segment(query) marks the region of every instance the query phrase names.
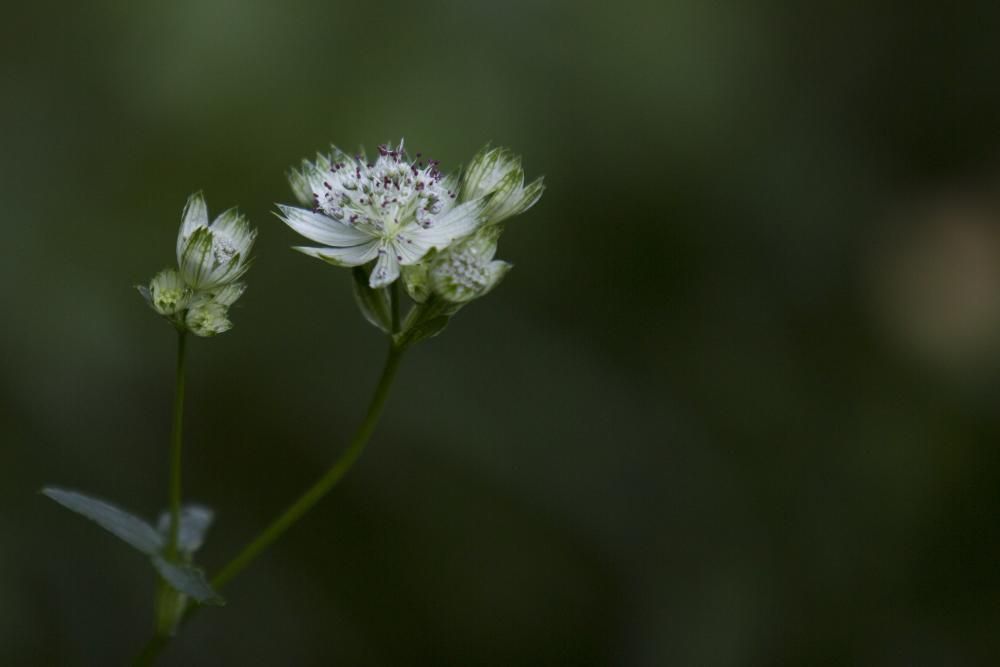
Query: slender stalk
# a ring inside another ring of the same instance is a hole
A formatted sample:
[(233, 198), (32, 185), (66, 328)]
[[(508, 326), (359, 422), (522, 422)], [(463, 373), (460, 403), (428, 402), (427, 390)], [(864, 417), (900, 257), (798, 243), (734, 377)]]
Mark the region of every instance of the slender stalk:
[(391, 345), (379, 382), (373, 395), (364, 419), (348, 446), (321, 478), (304, 493), (220, 571), (211, 581), (213, 587), (220, 588), (224, 586), (297, 521), (335, 486), (359, 458), (373, 433), (380, 417), (404, 349)]
[(154, 664), (156, 659), (170, 641), (170, 635), (156, 635), (150, 639), (139, 654), (134, 659), (132, 663), (134, 667), (147, 667)]
[[(316, 483), (307, 490), (211, 579), (212, 588), (220, 589), (246, 568), (261, 552), (269, 546), (294, 524), (333, 488), (350, 469), (362, 454), (378, 423), (405, 349), (392, 343), (390, 338), (389, 351), (378, 383), (363, 420), (346, 449)], [(171, 637), (155, 636), (146, 645), (133, 664), (137, 666), (151, 665), (166, 646)], [(190, 605), (185, 612), (182, 621), (186, 620), (201, 608), (196, 605)]]
[(400, 330), (400, 295), (399, 280), (395, 280), (391, 285), (390, 299), (391, 315), (391, 334), (397, 334)]
[[(165, 557), (172, 562), (177, 558), (182, 490), (181, 480), (182, 464), (183, 414), (185, 387), (186, 332), (178, 329), (178, 342), (176, 368), (176, 378), (169, 460), (169, 526)], [(156, 620), (156, 637), (161, 638), (168, 638), (173, 632), (179, 619), (179, 612), (183, 604), (183, 598), (162, 579), (158, 578), (155, 602)]]
[(185, 368), (186, 345), (187, 336), (185, 331), (178, 331), (178, 351), (176, 373), (176, 389), (173, 410), (173, 424), (171, 437), (170, 458), (170, 482), (169, 486), (170, 510), (169, 538), (166, 552), (169, 560), (176, 557), (179, 533), (182, 490), (182, 447), (183, 413), (185, 386)]

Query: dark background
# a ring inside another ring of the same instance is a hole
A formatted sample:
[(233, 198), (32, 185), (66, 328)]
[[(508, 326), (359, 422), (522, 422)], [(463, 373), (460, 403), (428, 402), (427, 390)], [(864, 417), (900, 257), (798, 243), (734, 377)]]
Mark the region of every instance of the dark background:
[(5, 2), (0, 30), (0, 191), (3, 257), (0, 269), (0, 663), (7, 665), (122, 665), (151, 631), (153, 574), (142, 558), (104, 532), (36, 494), (45, 482), (85, 490), (153, 518), (165, 505), (174, 338), (132, 288), (172, 262), (181, 209), (189, 192), (204, 188), (212, 213), (237, 203), (260, 229), (256, 260), (231, 333), (190, 346), (185, 496), (214, 506), (219, 518), (200, 561), (213, 572), (324, 469), (358, 423), (382, 362), (383, 342), (353, 306), (348, 273), (287, 250), (300, 240), (273, 216), (274, 202), (292, 202), (285, 170), (332, 142), (351, 148), (400, 138), (453, 169), (489, 139), (523, 154), (528, 177), (545, 174), (549, 189), (537, 207), (510, 224), (499, 254), (517, 265), (498, 291), (463, 311), (445, 334), (409, 354), (371, 448), (340, 488), (225, 591), (230, 606), (198, 615), (164, 657), (172, 665), (548, 665), (995, 664), (1000, 658), (1000, 197), (1000, 7), (997, 3), (781, 2), (369, 2), (180, 0), (171, 2)]

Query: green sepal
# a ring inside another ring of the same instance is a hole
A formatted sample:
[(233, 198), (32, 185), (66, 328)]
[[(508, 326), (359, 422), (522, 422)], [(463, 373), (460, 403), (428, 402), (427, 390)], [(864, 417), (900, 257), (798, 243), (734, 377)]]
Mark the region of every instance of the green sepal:
[(385, 288), (370, 288), (368, 271), (359, 266), (352, 269), (353, 284), (355, 298), (360, 310), (367, 321), (385, 333), (390, 333), (392, 326), (391, 309), (387, 292)]
[(429, 280), (429, 265), (430, 261), (436, 254), (437, 250), (431, 250), (420, 263), (401, 267), (401, 277), (407, 292), (413, 301), (417, 303), (422, 303), (426, 301), (431, 292)]
[(395, 337), (397, 344), (401, 346), (406, 347), (426, 339), (434, 337), (441, 333), (446, 327), (451, 318), (444, 315), (430, 319), (426, 319), (411, 327)]
[(463, 304), (452, 303), (436, 296), (430, 296), (428, 300), (415, 306), (407, 316), (401, 331), (393, 337), (394, 342), (397, 347), (404, 348), (426, 339), (436, 336), (444, 330), (453, 315), (461, 308)]

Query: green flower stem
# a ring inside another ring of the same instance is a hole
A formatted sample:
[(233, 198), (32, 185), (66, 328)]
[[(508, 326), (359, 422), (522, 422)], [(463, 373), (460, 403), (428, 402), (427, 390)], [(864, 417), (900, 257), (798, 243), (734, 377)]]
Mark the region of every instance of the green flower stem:
[(183, 413), (185, 386), (185, 368), (186, 345), (187, 336), (185, 331), (178, 331), (178, 350), (176, 374), (176, 389), (173, 410), (173, 424), (171, 437), (170, 464), (170, 519), (167, 552), (168, 559), (174, 559), (176, 555), (179, 533), (182, 490), (182, 443)]
[(169, 642), (171, 636), (158, 634), (149, 640), (140, 653), (135, 658), (132, 663), (134, 667), (147, 667), (154, 664), (155, 660), (164, 649)]
[(394, 335), (400, 332), (400, 305), (401, 299), (400, 295), (399, 280), (392, 282), (390, 296), (391, 318), (391, 333)]
[[(186, 332), (178, 329), (178, 347), (176, 367), (176, 379), (170, 447), (169, 502), (170, 519), (168, 537), (165, 553), (166, 558), (171, 561), (176, 560), (179, 531), (181, 499), (182, 495), (181, 474), (182, 464), (183, 414), (185, 387)], [(183, 598), (162, 579), (158, 579), (155, 607), (156, 613), (156, 633), (158, 637), (169, 637), (175, 630), (183, 604)]]
[(382, 374), (363, 421), (347, 448), (320, 479), (221, 570), (211, 581), (212, 586), (217, 589), (224, 586), (251, 563), (259, 554), (295, 523), (334, 487), (359, 458), (376, 427), (400, 362), (404, 349), (391, 343)]
[[(333, 488), (360, 457), (377, 425), (406, 347), (390, 342), (390, 347), (379, 381), (371, 400), (365, 417), (345, 451), (338, 457), (324, 475), (221, 570), (210, 582), (214, 589), (219, 590), (241, 572), (265, 549), (275, 541)], [(170, 636), (159, 634), (149, 641), (132, 663), (137, 666), (151, 665), (170, 641)], [(191, 603), (184, 612), (181, 622), (186, 621), (202, 607)]]

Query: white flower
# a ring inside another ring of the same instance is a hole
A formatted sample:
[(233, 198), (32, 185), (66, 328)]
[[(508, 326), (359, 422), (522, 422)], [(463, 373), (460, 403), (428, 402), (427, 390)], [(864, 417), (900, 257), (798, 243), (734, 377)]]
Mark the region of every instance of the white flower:
[(377, 259), (369, 280), (371, 288), (385, 287), (399, 277), (401, 266), (413, 266), (433, 249), (443, 249), (474, 231), (482, 223), (486, 199), (479, 196), (457, 204), (456, 178), (444, 178), (432, 159), (426, 163), (408, 159), (401, 142), (398, 147), (380, 146), (378, 156), (372, 164), (362, 155), (351, 157), (336, 149), (329, 158), (320, 156), (315, 163), (304, 162), (302, 170), (291, 175), (292, 186), (301, 199), (311, 198), (314, 210), (280, 206), (282, 220), (301, 235), (326, 247), (298, 247), (294, 249), (339, 266), (359, 266)]
[(180, 270), (167, 269), (156, 275), (148, 287), (138, 286), (140, 292), (152, 308), (182, 331), (190, 331), (199, 336), (211, 336), (228, 330), (233, 326), (228, 317), (228, 308), (243, 295), (246, 285), (237, 279), (245, 273), (249, 265), (248, 258), (257, 232), (234, 210), (226, 211), (210, 224), (204, 200), (200, 193), (191, 196), (186, 204), (177, 243), (177, 253)]
[(500, 232), (499, 227), (491, 226), (482, 229), (477, 233), (434, 256), (429, 262), (428, 275), (431, 291), (452, 303), (465, 303), (485, 295), (497, 285), (512, 265), (506, 262), (494, 259)]
[(188, 330), (201, 337), (209, 337), (229, 330), (233, 326), (228, 318), (226, 305), (207, 295), (204, 295), (196, 298), (189, 308), (186, 315), (185, 324)]
[(144, 286), (137, 286), (140, 292), (154, 310), (160, 314), (167, 317), (171, 316), (186, 308), (191, 292), (175, 269), (166, 269), (155, 275), (148, 288)]
[(476, 155), (463, 175), (460, 196), (460, 201), (489, 196), (489, 202), (483, 216), (487, 224), (496, 224), (513, 216), (524, 212), (536, 203), (544, 191), (543, 178), (538, 178), (526, 187), (524, 183), (524, 175), (520, 157), (515, 155), (508, 149), (499, 147), (491, 149), (487, 143)]
[(209, 223), (207, 208), (203, 196), (198, 193), (189, 198), (183, 213), (181, 226), (177, 241), (177, 258), (183, 280), (194, 290), (207, 290), (217, 288), (236, 281), (249, 269), (250, 252), (257, 233), (235, 209), (228, 210), (218, 216), (213, 222)]

